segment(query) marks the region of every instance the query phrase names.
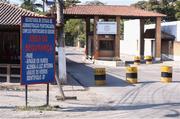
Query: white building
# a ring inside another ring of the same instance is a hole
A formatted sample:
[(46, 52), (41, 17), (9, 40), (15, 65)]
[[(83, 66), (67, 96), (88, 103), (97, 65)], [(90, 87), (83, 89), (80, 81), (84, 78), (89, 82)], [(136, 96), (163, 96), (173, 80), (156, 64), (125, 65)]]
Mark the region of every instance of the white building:
[[(178, 59), (180, 62), (180, 21), (176, 21), (174, 22), (169, 22), (161, 23), (161, 29), (162, 33), (161, 37), (162, 41), (161, 40), (162, 48), (162, 59), (172, 59), (177, 61)], [(139, 54), (139, 50), (140, 32), (140, 20), (138, 19), (134, 20), (124, 21), (124, 41), (123, 39), (120, 43), (120, 53), (134, 56)], [(145, 25), (145, 42), (144, 55), (150, 55), (154, 56), (155, 46), (155, 37), (154, 39), (155, 33), (155, 24), (150, 24), (152, 25)]]

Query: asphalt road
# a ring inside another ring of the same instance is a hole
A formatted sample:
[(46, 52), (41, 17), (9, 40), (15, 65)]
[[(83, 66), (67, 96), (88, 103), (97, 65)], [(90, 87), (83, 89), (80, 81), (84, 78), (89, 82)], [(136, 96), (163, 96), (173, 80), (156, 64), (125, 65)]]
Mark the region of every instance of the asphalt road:
[[(173, 83), (160, 83), (160, 67), (164, 64), (142, 65), (138, 66), (138, 83), (133, 85), (129, 84), (125, 81), (125, 67), (114, 67), (98, 66), (89, 62), (85, 62), (84, 59), (83, 50), (79, 50), (75, 48), (69, 48), (66, 50), (67, 62), (67, 70), (69, 74), (83, 86), (88, 88), (91, 91), (95, 93), (103, 99), (101, 100), (95, 100), (95, 107), (93, 109), (97, 111), (108, 111), (106, 115), (106, 113), (99, 114), (98, 116), (104, 116), (107, 118), (180, 118), (180, 69), (179, 64), (175, 65), (173, 72)], [(106, 77), (107, 85), (105, 86), (95, 86), (93, 71), (93, 67), (105, 67), (107, 71), (107, 79)], [(91, 108), (86, 109), (85, 106), (82, 110), (91, 111), (91, 109)], [(97, 112), (95, 115), (93, 116), (97, 116)], [(92, 113), (91, 117), (93, 117)]]
[[(52, 111), (44, 110), (39, 110), (38, 107), (45, 104), (46, 96), (46, 87), (44, 84), (28, 86), (29, 91), (28, 96), (28, 105), (38, 108), (31, 110), (19, 110), (18, 107), (23, 107), (25, 104), (24, 86), (20, 86), (19, 84), (1, 83), (0, 88), (0, 119), (7, 119), (11, 118), (16, 119), (22, 118), (22, 119), (26, 118), (57, 119), (120, 119), (124, 118), (133, 119), (141, 119), (139, 118), (150, 119), (154, 118), (156, 119), (163, 118), (172, 119), (176, 119), (180, 118), (180, 63), (176, 62), (166, 62), (165, 64), (172, 65), (174, 66), (173, 73), (173, 82), (168, 84), (160, 82), (160, 67), (164, 64), (142, 65), (138, 66), (138, 83), (133, 85), (127, 83), (125, 79), (125, 67), (114, 67), (100, 66), (96, 65), (91, 62), (84, 61), (83, 49), (71, 48), (66, 48), (67, 66), (67, 70), (69, 75), (68, 80), (69, 84), (63, 85), (63, 89), (67, 97), (76, 96), (78, 100), (73, 100), (59, 101), (55, 98), (59, 93), (59, 88), (55, 85), (50, 85), (50, 105), (53, 106), (60, 107)], [(93, 70), (96, 67), (105, 67), (107, 72), (106, 77), (107, 86), (95, 86)]]

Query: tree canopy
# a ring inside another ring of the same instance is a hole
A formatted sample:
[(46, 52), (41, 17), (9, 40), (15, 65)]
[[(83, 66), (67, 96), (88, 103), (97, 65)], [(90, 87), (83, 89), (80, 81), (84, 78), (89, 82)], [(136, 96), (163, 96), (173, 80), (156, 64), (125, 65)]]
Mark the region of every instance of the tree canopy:
[[(84, 46), (85, 42), (84, 23), (82, 19), (71, 19), (67, 21), (66, 20), (65, 29), (65, 41), (66, 45), (71, 45), (71, 46), (75, 44), (78, 41), (80, 41)], [(66, 0), (64, 4), (65, 4), (65, 7), (68, 7), (73, 6), (81, 2), (78, 0)]]
[(73, 6), (79, 3), (82, 3), (78, 0), (68, 0), (64, 1), (64, 6), (66, 7)]
[(9, 0), (0, 0), (0, 2), (10, 3), (9, 2)]
[(22, 8), (35, 12), (39, 12), (39, 13), (42, 11), (38, 10), (43, 8), (43, 5), (35, 2), (37, 1), (35, 0), (22, 0), (23, 3), (21, 5)]
[(178, 0), (150, 0), (148, 1), (140, 1), (132, 5), (133, 6), (143, 9), (151, 11), (153, 11), (165, 14), (168, 16), (164, 18), (163, 19), (167, 21), (171, 21), (180, 20), (180, 1)]
[(89, 5), (104, 5), (104, 3), (97, 0), (93, 0), (95, 1), (86, 1), (86, 3), (84, 4)]

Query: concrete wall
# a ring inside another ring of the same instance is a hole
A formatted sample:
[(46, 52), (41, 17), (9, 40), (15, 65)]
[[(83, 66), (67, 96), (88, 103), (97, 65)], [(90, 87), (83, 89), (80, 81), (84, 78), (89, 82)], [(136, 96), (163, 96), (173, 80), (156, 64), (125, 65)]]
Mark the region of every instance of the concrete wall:
[(140, 20), (136, 19), (137, 20), (133, 20), (125, 21), (124, 24), (124, 39), (120, 41), (120, 54), (136, 55), (137, 55), (138, 51), (138, 49), (139, 45), (138, 45), (140, 38)]
[(178, 21), (177, 24), (177, 41), (180, 41), (180, 21)]
[[(124, 23), (124, 40), (121, 40), (120, 43), (120, 52), (121, 54), (132, 55), (134, 56), (139, 54), (138, 51), (139, 53), (139, 48), (140, 32), (140, 20), (138, 19), (134, 20), (132, 20), (126, 21)], [(153, 39), (145, 39), (145, 48), (144, 55), (152, 55), (151, 46), (152, 48), (151, 44), (152, 46), (151, 40), (155, 40)]]
[(152, 46), (153, 44), (152, 43), (152, 39), (145, 39), (145, 46), (144, 55), (146, 56), (150, 55), (151, 57), (153, 54), (152, 49), (150, 49), (154, 46)]
[(180, 42), (179, 41), (175, 41), (177, 42), (174, 42), (174, 52), (173, 50), (174, 54), (174, 60), (176, 61), (180, 61)]

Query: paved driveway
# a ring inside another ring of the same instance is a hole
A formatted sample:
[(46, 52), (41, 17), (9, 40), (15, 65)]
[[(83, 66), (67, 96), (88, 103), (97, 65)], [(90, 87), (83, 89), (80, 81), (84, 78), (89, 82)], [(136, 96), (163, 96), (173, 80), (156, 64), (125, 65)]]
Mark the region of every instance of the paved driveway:
[[(87, 107), (87, 111), (92, 108), (98, 111), (103, 111), (108, 110), (107, 115), (104, 113), (101, 115), (110, 118), (180, 118), (180, 67), (175, 67), (173, 73), (173, 82), (168, 84), (160, 82), (160, 67), (164, 64), (142, 65), (138, 66), (138, 79), (139, 83), (134, 85), (128, 84), (125, 80), (125, 67), (121, 67), (113, 68), (115, 67), (98, 66), (91, 63), (84, 63), (83, 57), (84, 57), (82, 53), (74, 50), (72, 51), (69, 49), (70, 54), (67, 53), (68, 62), (67, 63), (67, 69), (70, 74), (82, 85), (89, 88), (93, 92), (102, 97), (99, 101), (97, 98), (96, 103), (100, 106), (88, 108)], [(99, 87), (94, 85), (93, 68), (96, 67), (106, 67), (107, 71), (107, 85)], [(86, 109), (86, 108), (82, 108), (82, 110)]]

